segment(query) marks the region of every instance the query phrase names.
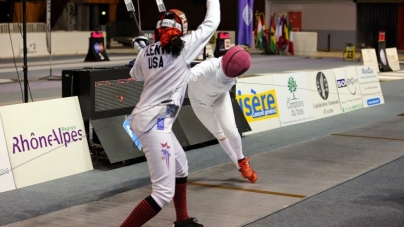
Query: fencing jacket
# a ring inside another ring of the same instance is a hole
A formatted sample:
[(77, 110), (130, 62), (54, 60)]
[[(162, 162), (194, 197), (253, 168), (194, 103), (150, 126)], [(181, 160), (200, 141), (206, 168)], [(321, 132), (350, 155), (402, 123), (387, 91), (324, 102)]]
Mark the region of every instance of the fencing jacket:
[(221, 65), (222, 56), (218, 58), (210, 58), (199, 64), (193, 67), (191, 70), (193, 80), (189, 82), (188, 87), (188, 95), (190, 99), (197, 100), (206, 105), (211, 105), (224, 93), (228, 92), (236, 83), (238, 79), (228, 77), (224, 74)]
[(185, 36), (181, 37), (185, 43), (181, 55), (175, 58), (170, 54), (163, 51), (159, 41), (142, 49), (138, 56), (130, 73), (131, 77), (137, 81), (144, 81), (144, 88), (139, 101), (136, 107), (139, 108), (155, 105), (167, 100), (173, 100), (170, 103), (180, 106), (184, 97), (186, 86), (191, 78), (191, 63), (207, 43), (218, 27), (220, 23), (220, 5), (219, 0), (207, 0), (207, 12), (203, 23), (195, 30)]

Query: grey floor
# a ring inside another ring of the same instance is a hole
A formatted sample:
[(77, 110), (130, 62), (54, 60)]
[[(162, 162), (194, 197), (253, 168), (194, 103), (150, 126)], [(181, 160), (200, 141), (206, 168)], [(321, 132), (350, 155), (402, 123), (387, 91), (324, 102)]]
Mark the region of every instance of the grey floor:
[[(246, 226), (253, 227), (276, 226), (404, 226), (404, 186), (403, 182), (404, 130), (404, 116), (396, 116), (404, 112), (404, 80), (381, 83), (386, 104), (381, 105), (310, 122), (276, 129), (243, 137), (244, 154), (251, 157), (250, 162), (259, 174), (258, 182), (254, 185), (245, 181), (218, 145), (187, 151), (190, 167), (188, 196), (190, 214), (195, 216), (207, 227)], [(96, 169), (92, 171), (0, 194), (0, 226), (118, 226), (138, 202), (150, 193), (150, 182), (146, 164), (141, 163), (107, 171)], [(275, 60), (271, 63), (278, 71), (297, 70), (300, 63), (302, 70), (325, 66), (346, 64), (335, 59), (296, 59)], [(170, 204), (145, 226), (171, 226), (174, 216), (174, 207)], [(254, 61), (267, 64), (264, 56), (257, 56)], [(286, 61), (295, 66), (288, 68)], [(257, 74), (262, 72), (258, 65)], [(48, 97), (52, 97), (53, 93), (48, 93)]]

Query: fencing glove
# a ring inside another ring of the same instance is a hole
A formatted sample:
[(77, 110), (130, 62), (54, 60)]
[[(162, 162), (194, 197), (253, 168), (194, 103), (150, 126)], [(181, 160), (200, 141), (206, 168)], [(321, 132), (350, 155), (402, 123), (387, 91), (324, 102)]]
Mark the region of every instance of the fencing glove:
[(139, 36), (135, 37), (132, 41), (132, 45), (134, 49), (138, 52), (139, 52), (149, 44), (149, 41), (147, 37), (143, 36)]

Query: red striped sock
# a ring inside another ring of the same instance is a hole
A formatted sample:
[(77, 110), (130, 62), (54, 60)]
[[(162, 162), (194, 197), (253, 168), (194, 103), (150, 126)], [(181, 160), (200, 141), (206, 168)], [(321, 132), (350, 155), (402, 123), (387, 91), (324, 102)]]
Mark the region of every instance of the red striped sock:
[(184, 220), (189, 218), (187, 211), (187, 193), (186, 195), (187, 189), (187, 177), (183, 177), (185, 178), (176, 178), (176, 181), (175, 194), (173, 199), (176, 212), (176, 217), (177, 221), (179, 221)]
[(143, 200), (135, 207), (131, 213), (122, 224), (121, 227), (139, 227), (141, 226), (154, 217), (161, 209), (160, 207), (151, 196), (149, 196)]

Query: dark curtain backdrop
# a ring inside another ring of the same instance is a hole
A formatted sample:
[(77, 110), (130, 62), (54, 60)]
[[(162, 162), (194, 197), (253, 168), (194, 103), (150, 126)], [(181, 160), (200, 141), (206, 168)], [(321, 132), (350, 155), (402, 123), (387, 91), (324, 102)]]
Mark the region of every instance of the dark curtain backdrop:
[(363, 43), (367, 46), (375, 47), (378, 40), (379, 31), (384, 31), (386, 39), (386, 48), (397, 47), (397, 40), (398, 8), (398, 4), (392, 3), (388, 4), (372, 3), (357, 3), (357, 26), (358, 42), (359, 44)]
[(400, 4), (399, 3), (398, 10), (398, 16), (397, 14), (398, 20), (397, 26), (398, 36), (398, 40), (397, 49), (402, 50), (404, 50), (404, 3)]

